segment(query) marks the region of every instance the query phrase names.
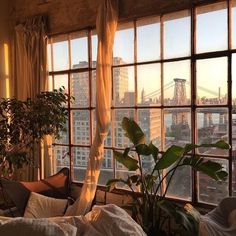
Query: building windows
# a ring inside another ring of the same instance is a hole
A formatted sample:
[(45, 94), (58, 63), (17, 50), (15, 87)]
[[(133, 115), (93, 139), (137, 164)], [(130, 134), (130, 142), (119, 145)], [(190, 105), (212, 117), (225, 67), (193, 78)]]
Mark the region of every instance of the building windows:
[[(228, 195), (235, 195), (236, 190), (235, 167), (236, 145), (236, 38), (236, 0), (208, 5), (198, 6), (191, 10), (186, 10), (161, 16), (149, 17), (132, 21), (124, 24), (119, 24), (115, 37), (112, 72), (113, 77), (112, 81), (111, 126), (105, 142), (105, 148), (99, 184), (104, 185), (108, 179), (114, 177), (118, 178), (129, 174), (125, 168), (113, 160), (113, 150), (121, 150), (130, 145), (120, 125), (124, 116), (131, 117), (136, 120), (145, 132), (147, 141), (152, 141), (163, 152), (169, 147), (174, 144), (182, 146), (190, 142), (198, 144), (204, 142), (211, 143), (223, 138), (232, 145), (232, 150), (228, 151), (212, 149), (198, 149), (198, 154), (221, 163), (229, 173), (228, 181), (218, 183), (201, 174), (196, 173), (186, 167), (178, 171), (168, 193), (169, 197), (182, 199), (202, 203), (217, 204), (219, 200)], [(82, 181), (85, 175), (86, 165), (96, 128), (95, 106), (96, 86), (96, 57), (97, 37), (95, 31), (88, 30), (53, 37), (49, 39), (48, 52), (51, 87), (56, 88), (63, 86), (75, 99), (74, 104), (66, 104), (69, 110), (69, 121), (66, 125), (68, 132), (62, 134), (62, 138), (54, 141), (54, 154), (57, 160), (58, 168), (66, 165), (71, 167), (72, 179), (76, 181)], [(153, 164), (152, 158), (147, 157), (142, 160), (144, 169), (149, 170)]]

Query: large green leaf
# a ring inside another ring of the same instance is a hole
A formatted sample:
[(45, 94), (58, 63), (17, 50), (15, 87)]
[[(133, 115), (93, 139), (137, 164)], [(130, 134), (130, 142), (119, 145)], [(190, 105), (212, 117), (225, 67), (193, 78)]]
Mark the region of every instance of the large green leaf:
[(135, 159), (129, 156), (130, 155), (124, 156), (123, 153), (117, 152), (119, 151), (114, 151), (113, 153), (115, 158), (118, 162), (122, 164), (130, 171), (136, 171), (138, 168), (138, 161)]
[(152, 150), (150, 149), (148, 145), (144, 144), (140, 144), (136, 146), (136, 150), (139, 155), (146, 155), (147, 156), (152, 154)]
[(174, 217), (177, 224), (181, 225), (185, 230), (187, 233), (187, 235), (197, 235), (198, 229), (198, 223), (193, 216), (184, 211), (183, 209), (177, 208), (175, 213), (175, 217)]
[(198, 163), (203, 161), (203, 158), (199, 157), (201, 156), (196, 155), (192, 157), (185, 157), (184, 161), (183, 159), (183, 164), (185, 165), (189, 165), (193, 166), (193, 167), (197, 165)]
[(179, 146), (174, 145), (167, 149), (167, 150), (162, 156), (158, 162), (157, 162), (155, 166), (155, 170), (161, 170), (169, 167), (173, 164), (180, 158), (181, 158), (184, 152), (184, 148), (183, 148)]
[(222, 149), (230, 149), (230, 145), (223, 140), (220, 140), (215, 143), (211, 144), (202, 144), (198, 146), (200, 147), (214, 147)]
[(216, 180), (226, 180), (228, 175), (229, 174), (225, 171), (221, 169), (223, 169), (223, 166), (220, 164), (216, 162), (209, 160), (204, 160), (204, 158), (200, 158), (199, 156), (192, 156), (194, 157), (185, 158), (183, 162), (184, 165), (189, 165), (193, 167), (196, 171), (199, 171), (207, 175)]
[[(197, 229), (197, 223), (193, 216), (187, 213), (186, 211), (175, 204), (165, 200), (164, 202), (163, 200), (159, 206), (170, 218), (174, 219), (177, 224), (182, 226), (188, 233), (188, 235), (196, 235)], [(181, 235), (183, 235), (182, 232)]]
[(159, 150), (152, 142), (149, 144), (149, 148), (151, 151), (151, 153), (153, 157), (155, 162), (157, 161), (158, 157)]
[(134, 145), (143, 144), (145, 143), (145, 136), (143, 132), (137, 123), (133, 120), (126, 117), (124, 117), (122, 121), (122, 127), (126, 133), (125, 134), (130, 140)]
[(200, 147), (198, 145), (192, 144), (186, 144), (184, 148), (184, 152), (187, 153), (193, 150), (194, 149)]
[(136, 146), (136, 151), (139, 155), (143, 155), (147, 156), (152, 155), (155, 162), (157, 161), (158, 154), (159, 152), (159, 150), (152, 142), (148, 145), (144, 144), (140, 144)]
[(213, 147), (221, 149), (230, 149), (230, 145), (223, 140), (220, 140), (215, 143), (209, 144), (202, 144), (198, 145), (194, 144), (186, 144), (184, 148), (186, 150), (183, 152), (187, 153), (191, 151), (196, 148), (205, 147)]
[[(194, 167), (197, 171), (200, 171), (204, 173), (212, 178), (216, 180), (226, 180), (228, 173), (222, 170), (223, 167), (218, 163), (209, 160), (204, 162), (203, 162), (198, 165)], [(219, 176), (218, 174), (219, 172)], [(222, 178), (224, 179), (221, 179)]]

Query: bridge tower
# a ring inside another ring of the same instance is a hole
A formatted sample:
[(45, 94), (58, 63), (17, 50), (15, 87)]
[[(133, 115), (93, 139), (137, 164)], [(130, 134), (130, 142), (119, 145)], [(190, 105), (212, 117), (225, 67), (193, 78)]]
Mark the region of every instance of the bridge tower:
[(174, 91), (174, 98), (173, 96), (174, 105), (181, 105), (186, 104), (186, 98), (187, 100), (186, 93), (186, 87), (185, 85), (186, 81), (185, 79), (175, 78), (174, 80), (175, 84)]
[[(188, 139), (190, 134), (190, 129), (188, 119), (188, 109), (173, 109), (172, 114), (172, 124), (171, 128), (172, 132), (178, 140), (179, 139)], [(185, 105), (187, 101), (186, 93), (186, 89), (185, 85), (186, 81), (185, 79), (175, 78), (174, 79), (174, 84), (175, 82), (174, 88), (173, 105)]]

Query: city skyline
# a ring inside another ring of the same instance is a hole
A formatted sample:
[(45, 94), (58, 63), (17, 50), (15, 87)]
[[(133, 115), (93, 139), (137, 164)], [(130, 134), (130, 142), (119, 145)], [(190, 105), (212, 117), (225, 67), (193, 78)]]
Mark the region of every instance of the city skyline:
[[(162, 137), (161, 124), (161, 114), (160, 109), (147, 108), (153, 105), (153, 99), (145, 100), (145, 94), (142, 90), (140, 105), (145, 106), (146, 109), (138, 109), (138, 122), (146, 135), (147, 141), (152, 141), (157, 147), (161, 148), (161, 144), (164, 140), (164, 145), (165, 149), (174, 144), (182, 146), (191, 142), (191, 124), (190, 109), (186, 110), (186, 108), (166, 109), (164, 112), (164, 126), (165, 130), (164, 137)], [(197, 118), (198, 142), (214, 142), (221, 138), (227, 137), (228, 133), (226, 128), (228, 120), (226, 119), (227, 113), (223, 110), (216, 111), (207, 109), (197, 112)], [(94, 126), (90, 128), (89, 112), (83, 110), (73, 111), (72, 120), (72, 143), (75, 145), (90, 145), (90, 129), (95, 133), (96, 121), (93, 121)], [(134, 92), (128, 91), (128, 86), (127, 79), (128, 75), (126, 67), (118, 67), (113, 75), (114, 85), (114, 97), (116, 106), (129, 106), (134, 103)], [(107, 148), (114, 146), (118, 148), (124, 148), (130, 145), (121, 128), (121, 121), (124, 116), (134, 117), (134, 111), (126, 109), (124, 110), (116, 110), (113, 119), (113, 130), (109, 132), (105, 142)], [(88, 78), (89, 75), (86, 71), (81, 73), (73, 73), (71, 79), (71, 93), (76, 97), (74, 107), (84, 107), (88, 106), (89, 87)], [(87, 159), (89, 155), (89, 148), (74, 147), (72, 154), (74, 166), (74, 178), (78, 181), (82, 181), (85, 174), (87, 163)], [(105, 184), (106, 180), (113, 177), (113, 159), (112, 150), (106, 149), (101, 169), (101, 176), (99, 180), (99, 184)], [(185, 89), (186, 79), (173, 78), (174, 85), (173, 104), (179, 105), (187, 99)], [(191, 182), (189, 178), (183, 185), (180, 192), (174, 188), (174, 184), (170, 189), (169, 194), (177, 197), (190, 199), (190, 190)], [(57, 155), (58, 167), (65, 165), (69, 165), (69, 160), (66, 158), (62, 159), (64, 153), (69, 151), (65, 147), (61, 147), (61, 151), (58, 147), (55, 150), (55, 155)], [(116, 178), (123, 177), (129, 173), (120, 164), (116, 163)], [(142, 160), (144, 169), (149, 170), (154, 163), (152, 157), (148, 157)], [(183, 173), (190, 176), (190, 171), (187, 169), (179, 173), (176, 178), (182, 178)], [(74, 68), (85, 67), (87, 62), (82, 62), (74, 66)], [(207, 200), (210, 198), (205, 195), (200, 193), (200, 198)], [(92, 74), (92, 83), (96, 82), (96, 73)], [(122, 64), (122, 59), (116, 58), (116, 62)], [(67, 134), (64, 134), (64, 140), (68, 140)], [(216, 154), (214, 149), (209, 149), (210, 152)], [(211, 183), (212, 188), (218, 183)], [(227, 155), (227, 153), (220, 153), (223, 155)], [(183, 96), (185, 97), (182, 99), (178, 97)], [(206, 141), (206, 137), (211, 138)], [(206, 176), (201, 176), (202, 180)], [(113, 142), (112, 137), (116, 139)], [(204, 153), (203, 149), (200, 153)], [(228, 167), (224, 164), (226, 169)]]
[[(198, 143), (205, 142), (209, 143), (221, 139), (230, 140), (228, 126), (229, 126), (228, 95), (229, 90), (227, 86), (229, 69), (228, 58), (223, 56), (210, 59), (200, 59), (192, 60), (191, 56), (216, 51), (228, 50), (227, 29), (227, 9), (225, 4), (214, 4), (214, 8), (204, 7), (197, 8), (195, 44), (196, 50), (192, 55), (191, 42), (191, 18), (188, 11), (183, 11), (171, 14), (167, 14), (162, 17), (163, 23), (161, 31), (159, 16), (136, 21), (136, 34), (134, 38), (134, 23), (123, 24), (118, 27), (115, 38), (113, 56), (113, 98), (112, 125), (106, 140), (105, 156), (102, 166), (99, 184), (104, 184), (107, 179), (112, 178), (115, 170), (116, 177), (122, 177), (127, 171), (113, 161), (112, 149), (123, 148), (129, 145), (120, 125), (122, 117), (126, 116), (135, 118), (146, 133), (148, 140), (153, 140), (162, 151), (173, 144), (182, 145), (193, 142), (192, 137)], [(83, 180), (90, 146), (92, 142), (96, 123), (93, 110), (82, 110), (89, 107), (89, 100), (92, 99), (92, 108), (95, 108), (94, 96), (90, 98), (88, 84), (88, 72), (71, 74), (71, 91), (76, 98), (71, 118), (71, 145), (72, 163), (75, 180)], [(53, 43), (53, 52), (54, 72), (72, 69), (80, 65), (85, 69), (88, 59), (88, 34), (84, 33), (72, 36), (70, 42), (65, 41)], [(198, 183), (198, 201), (215, 203), (228, 194), (228, 183), (224, 182), (219, 184), (199, 174)], [(182, 170), (177, 174), (176, 181), (170, 189), (169, 195), (178, 198), (191, 199), (192, 182), (191, 184), (192, 173), (188, 170)], [(91, 92), (95, 95), (96, 59), (97, 38), (96, 32), (92, 30), (91, 45), (92, 63)], [(199, 154), (206, 154), (223, 164), (224, 168), (228, 170), (228, 160), (221, 158), (230, 155), (227, 151), (219, 152), (212, 148), (208, 150), (200, 149)], [(232, 53), (232, 103), (236, 105), (236, 63), (236, 55)], [(70, 73), (63, 76), (54, 75), (55, 89), (63, 85), (68, 89), (68, 77)], [(232, 141), (233, 153), (236, 148), (236, 108), (232, 115)], [(192, 112), (193, 105), (191, 100), (195, 94), (191, 89), (191, 75), (196, 83), (196, 109)], [(67, 147), (62, 146), (60, 151), (56, 145), (55, 155), (63, 157), (63, 152), (67, 151)], [(143, 166), (148, 170), (153, 163), (152, 158), (145, 158)], [(232, 40), (232, 45), (236, 46), (236, 27), (233, 23)], [(236, 7), (232, 12), (232, 18), (236, 20)], [(66, 158), (62, 160), (69, 165), (70, 159)], [(181, 187), (176, 190), (176, 185), (181, 181)], [(71, 64), (69, 67), (69, 49), (71, 52), (70, 57)], [(161, 59), (173, 60), (172, 62), (159, 60)], [(193, 62), (197, 70), (192, 70)], [(120, 62), (116, 61), (115, 57), (120, 58)], [(161, 86), (161, 76), (164, 80)], [(139, 65), (144, 61), (144, 65)], [(135, 86), (135, 76), (137, 82)], [(123, 105), (127, 109), (122, 109)], [(168, 106), (172, 106), (171, 110)]]

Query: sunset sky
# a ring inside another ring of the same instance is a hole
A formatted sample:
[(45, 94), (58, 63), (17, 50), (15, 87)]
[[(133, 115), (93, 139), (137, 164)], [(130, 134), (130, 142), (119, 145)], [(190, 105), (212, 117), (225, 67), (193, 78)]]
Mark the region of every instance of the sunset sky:
[[(205, 13), (206, 8), (202, 7), (197, 11), (196, 52), (198, 53), (221, 50), (227, 50), (227, 8), (222, 9), (222, 4), (217, 4), (215, 10), (210, 12)], [(171, 14), (164, 16), (164, 58), (171, 58), (189, 56), (191, 51), (190, 34), (190, 18), (188, 11), (183, 11), (176, 14)], [(199, 87), (197, 93), (199, 97), (214, 97), (218, 92), (220, 87), (222, 97), (227, 93), (227, 58), (222, 57), (213, 59), (199, 60), (196, 65), (197, 71), (197, 84)], [(156, 60), (160, 60), (160, 28), (159, 17), (137, 21), (137, 62)], [(131, 23), (120, 26), (122, 28), (116, 32), (113, 55), (115, 57), (121, 57), (125, 63), (134, 63), (134, 45), (133, 41), (134, 35), (134, 30)], [(144, 88), (146, 94), (160, 89), (160, 64), (152, 64), (144, 66), (138, 66), (137, 70), (138, 80), (138, 96)], [(164, 85), (170, 83), (175, 78), (181, 78), (186, 79), (187, 98), (190, 96), (190, 60), (183, 60), (185, 61), (166, 63), (164, 65)], [(75, 34), (75, 39), (71, 39), (71, 64), (74, 65), (81, 61), (88, 61), (87, 37), (78, 38)], [(68, 68), (68, 41), (53, 44), (54, 70), (62, 70)], [(232, 44), (236, 49), (236, 7), (234, 7), (232, 17), (233, 24), (232, 31)], [(128, 67), (129, 77), (129, 91), (134, 91), (134, 67)], [(97, 39), (96, 34), (92, 38), (92, 60), (96, 61)], [(232, 65), (233, 83), (233, 97), (236, 97), (236, 68)], [(174, 87), (164, 90), (164, 98), (173, 98)], [(66, 83), (63, 79), (57, 82), (58, 87), (63, 84), (65, 87)], [(212, 91), (212, 93), (207, 92), (199, 88), (205, 88)], [(236, 63), (236, 56), (233, 54), (233, 65)], [(51, 67), (51, 63), (49, 63), (49, 70)], [(59, 77), (64, 78), (64, 76)]]

